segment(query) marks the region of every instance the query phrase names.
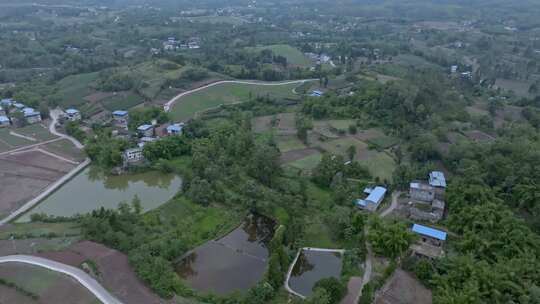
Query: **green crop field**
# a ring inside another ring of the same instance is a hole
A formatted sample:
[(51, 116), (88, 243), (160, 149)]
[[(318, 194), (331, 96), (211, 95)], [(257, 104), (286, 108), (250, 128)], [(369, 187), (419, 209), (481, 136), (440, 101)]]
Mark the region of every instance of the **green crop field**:
[(71, 106), (76, 107), (81, 105), (86, 102), (83, 98), (88, 95), (94, 92), (93, 86), (95, 82), (98, 78), (98, 72), (91, 73), (81, 74), (69, 76), (59, 81), (57, 84), (58, 92), (57, 90), (56, 97), (60, 99), (59, 105), (66, 108)]
[(11, 146), (11, 148), (18, 147), (19, 147), (32, 144), (37, 143), (23, 138), (14, 136), (9, 134), (10, 130), (5, 128), (4, 129), (0, 129), (0, 142), (4, 145)]
[(276, 139), (277, 145), (279, 149), (282, 153), (290, 151), (295, 150), (305, 149), (306, 147), (298, 138), (297, 136), (277, 136)]
[(277, 45), (260, 46), (256, 47), (248, 48), (248, 50), (259, 52), (265, 49), (271, 50), (275, 55), (286, 57), (289, 64), (301, 66), (310, 66), (314, 63), (298, 49), (289, 45), (279, 44)]
[(125, 109), (129, 109), (136, 106), (140, 104), (144, 101), (142, 97), (134, 93), (130, 92), (123, 93), (119, 93), (115, 95), (105, 98), (101, 102), (106, 109), (110, 111), (120, 110)]
[(171, 110), (171, 115), (174, 120), (185, 120), (192, 117), (198, 112), (219, 106), (220, 105), (238, 103), (248, 101), (251, 92), (252, 97), (269, 95), (270, 97), (278, 99), (283, 98), (290, 98), (295, 96), (292, 91), (298, 84), (275, 85), (275, 86), (230, 83), (226, 83), (213, 86), (186, 96), (177, 101)]
[(322, 156), (320, 153), (316, 153), (306, 157), (286, 164), (288, 166), (305, 171), (310, 171), (312, 170), (318, 165), (322, 158)]
[(394, 159), (385, 152), (380, 152), (367, 159), (358, 161), (363, 165), (366, 166), (374, 177), (378, 177), (382, 180), (386, 180), (391, 181), (392, 179), (393, 172), (396, 166)]
[(20, 128), (14, 129), (15, 132), (20, 134), (34, 138), (41, 141), (44, 141), (56, 138), (56, 136), (50, 133), (48, 129), (44, 125), (40, 124), (32, 124), (34, 125), (30, 125)]

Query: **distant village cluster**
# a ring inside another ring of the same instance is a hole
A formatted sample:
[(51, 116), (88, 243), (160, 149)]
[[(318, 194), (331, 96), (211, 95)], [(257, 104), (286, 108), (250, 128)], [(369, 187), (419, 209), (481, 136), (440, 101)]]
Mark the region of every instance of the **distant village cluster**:
[(19, 126), (23, 126), (27, 124), (34, 124), (39, 122), (42, 120), (41, 113), (33, 108), (27, 106), (22, 103), (12, 99), (2, 99), (0, 102), (0, 127)]
[(154, 142), (165, 136), (182, 135), (185, 124), (181, 123), (166, 124), (158, 125), (157, 121), (153, 121), (149, 124), (144, 124), (137, 127), (135, 134), (131, 134), (128, 130), (129, 118), (129, 113), (124, 110), (117, 110), (112, 113), (113, 125), (116, 129), (112, 132), (115, 137), (128, 139), (132, 137), (137, 138), (138, 142), (137, 147), (125, 150), (123, 154), (123, 162), (124, 168), (135, 165), (140, 164), (144, 161), (143, 149), (145, 145), (150, 142)]
[[(446, 204), (444, 198), (447, 183), (444, 173), (439, 171), (432, 171), (429, 175), (427, 180), (419, 180), (411, 181), (409, 187), (409, 194), (405, 197), (400, 197), (396, 198), (398, 204), (397, 208), (400, 213), (411, 220), (424, 223), (426, 222), (434, 224), (443, 219)], [(410, 230), (420, 236), (420, 241), (411, 248), (414, 254), (421, 257), (434, 258), (440, 257), (444, 255), (443, 246), (447, 236), (446, 232), (420, 224), (413, 224)], [(357, 199), (354, 204), (360, 209), (369, 212), (376, 212), (379, 207), (384, 200), (388, 191), (385, 187), (379, 186), (365, 188), (363, 192), (368, 196), (363, 199)]]

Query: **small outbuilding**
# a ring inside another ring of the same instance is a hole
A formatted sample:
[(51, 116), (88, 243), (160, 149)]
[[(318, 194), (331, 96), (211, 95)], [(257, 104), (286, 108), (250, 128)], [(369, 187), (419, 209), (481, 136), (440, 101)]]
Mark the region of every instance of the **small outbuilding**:
[(170, 135), (181, 135), (183, 130), (184, 124), (182, 123), (177, 123), (179, 124), (174, 124), (167, 127), (167, 134)]

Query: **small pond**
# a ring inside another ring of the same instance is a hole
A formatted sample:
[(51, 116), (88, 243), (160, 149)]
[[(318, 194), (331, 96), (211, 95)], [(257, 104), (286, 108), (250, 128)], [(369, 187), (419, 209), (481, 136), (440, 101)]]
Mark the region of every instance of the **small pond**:
[(289, 287), (296, 292), (307, 297), (313, 294), (313, 288), (318, 281), (322, 279), (331, 277), (340, 278), (342, 267), (342, 254), (335, 252), (328, 252), (309, 250), (302, 250), (291, 274), (289, 281)]
[(266, 269), (269, 252), (267, 246), (273, 235), (275, 223), (268, 218), (258, 215), (250, 215), (240, 226), (222, 238), (208, 242), (190, 252), (183, 257), (176, 267), (177, 272), (191, 288), (203, 293), (212, 292), (221, 295), (225, 295), (237, 290), (241, 292), (247, 290), (255, 285), (262, 279)]
[(40, 213), (57, 216), (71, 216), (90, 212), (101, 207), (110, 209), (115, 208), (122, 202), (131, 203), (134, 197), (138, 195), (144, 212), (156, 208), (168, 201), (180, 190), (182, 181), (180, 177), (172, 174), (165, 174), (155, 171), (142, 173), (119, 175), (107, 175), (92, 166), (85, 169), (41, 202), (37, 206), (16, 221), (21, 222), (29, 222), (31, 214)]

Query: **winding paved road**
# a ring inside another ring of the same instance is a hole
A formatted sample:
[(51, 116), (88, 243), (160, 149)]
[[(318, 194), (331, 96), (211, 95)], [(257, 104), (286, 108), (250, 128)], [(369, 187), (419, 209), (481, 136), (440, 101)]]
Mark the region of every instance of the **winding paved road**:
[(123, 304), (112, 295), (95, 280), (86, 273), (80, 269), (54, 261), (38, 257), (23, 255), (12, 255), (8, 256), (0, 257), (0, 263), (23, 263), (41, 267), (57, 272), (59, 272), (69, 276), (76, 280), (86, 288), (100, 300), (103, 304)]
[(318, 79), (305, 79), (303, 80), (297, 80), (281, 82), (268, 82), (252, 81), (230, 80), (218, 81), (198, 88), (188, 91), (181, 93), (170, 100), (164, 104), (164, 110), (168, 113), (176, 101), (177, 101), (183, 97), (202, 90), (212, 87), (217, 85), (230, 83), (235, 84), (261, 85), (262, 86), (276, 86), (308, 82), (309, 81), (314, 81)]
[(49, 126), (49, 132), (53, 134), (60, 137), (70, 140), (78, 149), (83, 149), (84, 145), (82, 144), (76, 139), (63, 133), (58, 132), (56, 129), (57, 122), (59, 117), (62, 112), (60, 109), (56, 108), (57, 109), (50, 110), (50, 116), (52, 120)]

